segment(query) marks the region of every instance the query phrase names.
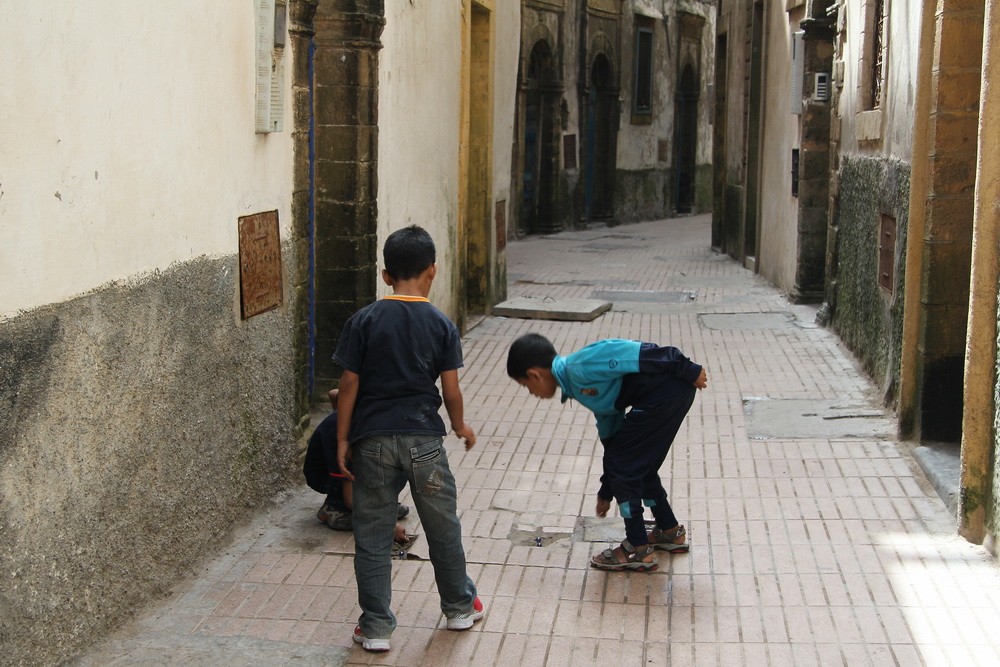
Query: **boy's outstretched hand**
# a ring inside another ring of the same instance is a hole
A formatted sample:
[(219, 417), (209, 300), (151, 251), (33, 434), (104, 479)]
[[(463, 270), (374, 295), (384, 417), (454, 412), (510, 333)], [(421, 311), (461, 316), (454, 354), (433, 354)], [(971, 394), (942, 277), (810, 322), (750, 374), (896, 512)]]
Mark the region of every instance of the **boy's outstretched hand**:
[(464, 440), (466, 451), (470, 450), (476, 443), (476, 438), (475, 434), (471, 428), (467, 423), (463, 422), (460, 427), (452, 426), (457, 437)]
[(698, 377), (694, 384), (695, 387), (700, 390), (707, 387), (707, 374), (704, 368), (702, 368)]
[(611, 501), (607, 499), (602, 498), (598, 496), (596, 507), (596, 516), (601, 517), (606, 517), (611, 505)]

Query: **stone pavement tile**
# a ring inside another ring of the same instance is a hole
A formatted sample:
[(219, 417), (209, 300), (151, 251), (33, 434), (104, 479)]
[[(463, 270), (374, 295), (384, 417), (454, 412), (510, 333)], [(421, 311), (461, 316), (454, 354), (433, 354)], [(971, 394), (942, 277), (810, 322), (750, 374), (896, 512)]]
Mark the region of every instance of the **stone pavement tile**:
[[(770, 665), (997, 664), (1000, 644), (1000, 570), (988, 553), (954, 536), (954, 520), (912, 466), (908, 447), (887, 437), (758, 436), (746, 407), (759, 400), (799, 399), (881, 412), (868, 383), (832, 332), (814, 325), (815, 307), (792, 305), (762, 280), (707, 247), (708, 218), (696, 217), (509, 243), (509, 296), (592, 298), (594, 291), (618, 292), (611, 311), (588, 324), (486, 317), (463, 341), (466, 365), (461, 374), (467, 418), (477, 430), (479, 443), (467, 453), (452, 435), (445, 442), (459, 488), (458, 504), (469, 568), (489, 612), (467, 633), (445, 631), (431, 565), (425, 560), (393, 561), (394, 608), (400, 621), (389, 654), (367, 654), (350, 640), (358, 616), (350, 534), (330, 531), (315, 520), (318, 494), (294, 492), (205, 567), (203, 576), (138, 625), (146, 636), (172, 636), (180, 646), (194, 638), (295, 644), (344, 652), (347, 664)], [(680, 520), (688, 526), (690, 554), (662, 556), (656, 573), (605, 573), (589, 568), (590, 556), (614, 542), (587, 542), (578, 520), (592, 514), (601, 468), (601, 449), (589, 413), (577, 404), (535, 400), (506, 376), (504, 361), (510, 340), (528, 331), (543, 333), (565, 354), (601, 337), (618, 336), (675, 344), (708, 369), (710, 387), (699, 394), (660, 474)], [(652, 295), (690, 290), (695, 300), (657, 302)], [(409, 531), (424, 532), (415, 513), (406, 522)], [(426, 558), (426, 542), (420, 539), (411, 552)], [(408, 489), (401, 500), (413, 505)]]

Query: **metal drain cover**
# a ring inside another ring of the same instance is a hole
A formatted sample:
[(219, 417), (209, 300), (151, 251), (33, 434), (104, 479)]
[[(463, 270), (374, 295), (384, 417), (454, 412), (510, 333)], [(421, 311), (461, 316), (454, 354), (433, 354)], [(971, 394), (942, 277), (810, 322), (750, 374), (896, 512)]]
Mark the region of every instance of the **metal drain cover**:
[(596, 290), (590, 295), (596, 299), (604, 299), (616, 302), (649, 303), (686, 303), (696, 300), (697, 296), (696, 292), (690, 291), (665, 291), (643, 290)]
[(785, 329), (791, 327), (796, 318), (791, 312), (751, 312), (749, 313), (703, 313), (698, 316), (699, 322), (703, 328), (715, 330), (756, 330)]

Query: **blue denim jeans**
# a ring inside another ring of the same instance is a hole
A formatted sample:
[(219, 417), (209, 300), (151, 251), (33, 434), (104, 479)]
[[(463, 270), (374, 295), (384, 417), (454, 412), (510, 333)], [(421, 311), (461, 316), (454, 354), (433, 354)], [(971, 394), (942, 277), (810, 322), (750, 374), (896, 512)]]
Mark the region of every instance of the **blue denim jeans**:
[(389, 638), (396, 626), (396, 618), (391, 610), (392, 541), (399, 495), (407, 482), (411, 485), (413, 501), (424, 531), (439, 593), (442, 612), (448, 617), (470, 611), (477, 593), (475, 586), (467, 574), (460, 522), (457, 515), (457, 492), (455, 480), (449, 466), (441, 437), (426, 435), (381, 435), (361, 439), (353, 445), (352, 470), (357, 479), (353, 487), (353, 520), (356, 551), (354, 560), (359, 602), (362, 612), (359, 623), (365, 638)]

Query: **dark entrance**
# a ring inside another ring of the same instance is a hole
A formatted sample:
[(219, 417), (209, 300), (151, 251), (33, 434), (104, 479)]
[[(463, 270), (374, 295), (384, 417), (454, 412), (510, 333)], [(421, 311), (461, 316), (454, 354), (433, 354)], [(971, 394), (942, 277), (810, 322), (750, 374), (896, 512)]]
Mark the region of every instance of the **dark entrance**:
[(526, 233), (545, 233), (559, 230), (561, 226), (555, 216), (555, 198), (558, 167), (558, 153), (559, 129), (556, 113), (560, 87), (552, 75), (553, 60), (551, 50), (545, 41), (540, 41), (533, 47), (529, 63), (528, 73), (524, 88), (524, 118), (521, 225)]
[(601, 54), (596, 57), (591, 69), (587, 116), (585, 195), (585, 214), (587, 220), (598, 220), (611, 218), (613, 214), (616, 139), (617, 135), (617, 102), (618, 92), (614, 84), (613, 70), (606, 56)]
[(699, 89), (697, 78), (691, 65), (688, 64), (684, 67), (676, 97), (677, 105), (677, 139), (675, 143), (677, 147), (676, 163), (677, 167), (675, 200), (678, 213), (689, 213), (695, 210), (696, 149), (697, 145), (697, 120)]

